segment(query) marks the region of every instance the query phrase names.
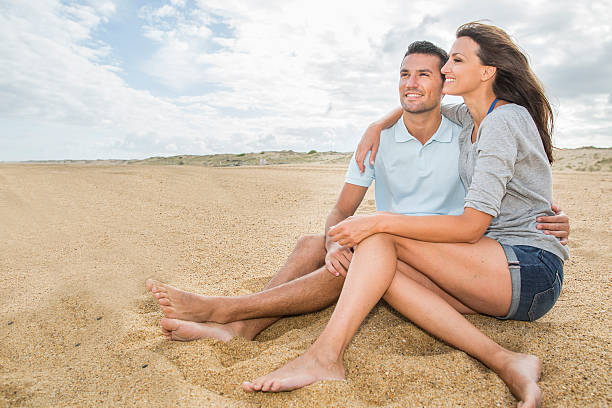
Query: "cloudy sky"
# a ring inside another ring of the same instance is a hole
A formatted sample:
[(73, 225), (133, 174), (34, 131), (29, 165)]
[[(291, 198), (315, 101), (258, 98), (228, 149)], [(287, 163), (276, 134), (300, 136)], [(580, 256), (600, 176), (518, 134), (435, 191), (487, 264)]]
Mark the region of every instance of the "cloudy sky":
[(397, 88), (398, 70), (406, 46), (413, 41), (426, 38), (449, 50), (458, 24), (484, 18), (508, 31), (528, 54), (533, 68), (543, 82), (558, 114), (554, 143), (559, 147), (612, 146), (612, 0), (576, 1), (414, 1), (297, 1), (197, 0), (120, 1), (0, 0), (0, 161), (55, 159), (143, 158), (158, 155), (195, 154), (290, 149), (298, 151), (319, 150), (352, 151), (366, 125), (398, 104)]

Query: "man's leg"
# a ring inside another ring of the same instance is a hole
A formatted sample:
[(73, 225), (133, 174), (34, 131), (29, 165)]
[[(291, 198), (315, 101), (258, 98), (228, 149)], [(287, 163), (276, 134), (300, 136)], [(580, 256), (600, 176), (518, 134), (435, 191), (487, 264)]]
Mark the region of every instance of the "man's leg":
[[(151, 280), (147, 281), (147, 286), (158, 300), (167, 318), (162, 319), (162, 332), (170, 339), (185, 341), (211, 337), (226, 341), (237, 335), (250, 340), (285, 314), (298, 314), (319, 310), (332, 304), (339, 295), (344, 279), (332, 275), (324, 268), (325, 251), (323, 235), (307, 235), (300, 238), (294, 250), (283, 266), (260, 293), (239, 297), (207, 297), (183, 291)], [(257, 310), (261, 308), (266, 312), (258, 316), (272, 316), (267, 318), (244, 320), (236, 314), (244, 309)], [(284, 286), (270, 293), (269, 289), (280, 286)], [(219, 324), (208, 321), (220, 321), (228, 324)]]

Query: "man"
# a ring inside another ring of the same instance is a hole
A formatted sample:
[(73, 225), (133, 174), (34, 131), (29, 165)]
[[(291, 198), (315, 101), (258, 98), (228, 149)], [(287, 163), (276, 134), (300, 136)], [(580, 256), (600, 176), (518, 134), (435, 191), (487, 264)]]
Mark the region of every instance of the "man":
[[(372, 181), (376, 178), (376, 203), (378, 211), (389, 211), (409, 215), (462, 214), (465, 191), (458, 174), (458, 138), (461, 128), (442, 116), (440, 112), (443, 80), (440, 70), (448, 58), (447, 53), (429, 42), (420, 41), (411, 44), (402, 61), (399, 86), (401, 104), (404, 111), (401, 119), (382, 136), (376, 162), (361, 174), (355, 160), (351, 160), (345, 183), (337, 202), (327, 218), (325, 231), (327, 235), (310, 235), (302, 237), (287, 261), (261, 292), (241, 297), (210, 297), (186, 292), (152, 280), (147, 281), (147, 288), (153, 292), (166, 317), (161, 321), (162, 331), (168, 339), (186, 341), (204, 338), (215, 338), (226, 342), (236, 336), (251, 339), (282, 316), (313, 312), (328, 306), (337, 300), (352, 258), (352, 252), (329, 239), (327, 230), (355, 213)], [(569, 232), (567, 216), (560, 214), (550, 217), (542, 217), (543, 227), (559, 238), (566, 239)], [(410, 268), (399, 260), (397, 268), (405, 274), (410, 274)], [(452, 296), (442, 293), (443, 298), (452, 305), (458, 302)], [(421, 281), (424, 286), (436, 285), (429, 281)], [(463, 305), (458, 305), (464, 313), (470, 313)]]

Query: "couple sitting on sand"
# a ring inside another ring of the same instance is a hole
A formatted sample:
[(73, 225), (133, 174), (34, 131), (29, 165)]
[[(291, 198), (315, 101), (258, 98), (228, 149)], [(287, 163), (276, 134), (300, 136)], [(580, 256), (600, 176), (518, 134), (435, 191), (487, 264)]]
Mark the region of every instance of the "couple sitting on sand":
[[(400, 67), (399, 89), (401, 108), (368, 128), (350, 164), (343, 189), (326, 222), (326, 235), (311, 235), (300, 238), (292, 254), (262, 292), (240, 297), (209, 297), (183, 291), (149, 279), (147, 285), (157, 299), (166, 317), (161, 321), (162, 331), (170, 340), (189, 341), (207, 337), (226, 341), (236, 336), (251, 339), (282, 316), (318, 311), (338, 300), (334, 312), (320, 336), (305, 353), (272, 373), (243, 384), (245, 391), (290, 391), (320, 380), (344, 380), (343, 353), (365, 317), (381, 298), (412, 322), (434, 336), (478, 359), (501, 377), (522, 406), (538, 406), (542, 394), (537, 384), (542, 367), (538, 357), (504, 349), (470, 323), (463, 315), (477, 313), (504, 319), (535, 321), (550, 310), (560, 294), (569, 228), (568, 218), (552, 205), (552, 142), (552, 110), (525, 57), (502, 29), (479, 23), (469, 23), (459, 27), (450, 55), (425, 40), (410, 44)], [(353, 216), (374, 178), (377, 213), (361, 216)], [(442, 93), (463, 96), (465, 104), (441, 107)], [(367, 166), (362, 163), (371, 149)]]

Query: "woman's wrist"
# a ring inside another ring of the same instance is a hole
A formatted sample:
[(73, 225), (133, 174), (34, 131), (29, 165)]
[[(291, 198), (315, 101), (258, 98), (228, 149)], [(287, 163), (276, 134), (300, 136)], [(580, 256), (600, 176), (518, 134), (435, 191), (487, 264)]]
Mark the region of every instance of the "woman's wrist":
[(368, 129), (375, 130), (379, 132), (379, 133), (383, 131), (381, 130), (384, 130), (383, 123), (382, 123), (379, 121), (374, 121), (376, 122), (372, 122), (368, 127)]
[(388, 214), (382, 213), (377, 213), (375, 216), (375, 224), (373, 229), (375, 233), (382, 233), (386, 232), (386, 223), (388, 218)]

